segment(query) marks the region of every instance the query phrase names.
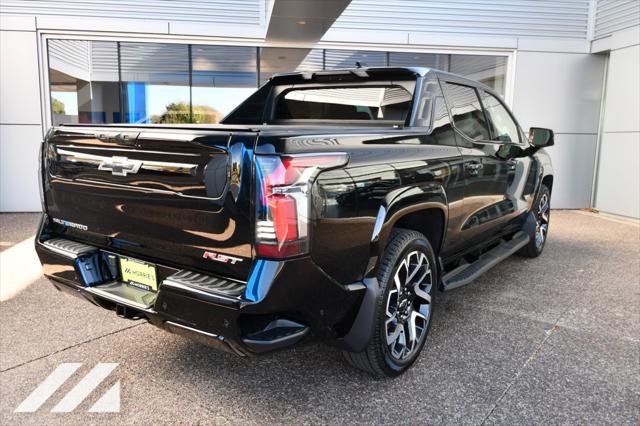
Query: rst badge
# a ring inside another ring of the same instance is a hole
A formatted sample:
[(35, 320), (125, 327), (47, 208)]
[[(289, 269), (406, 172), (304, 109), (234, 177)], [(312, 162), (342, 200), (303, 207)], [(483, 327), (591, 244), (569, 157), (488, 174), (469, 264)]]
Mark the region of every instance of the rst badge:
[(221, 263), (234, 264), (239, 263), (243, 261), (243, 259), (214, 252), (205, 251), (202, 256), (204, 259), (213, 260)]

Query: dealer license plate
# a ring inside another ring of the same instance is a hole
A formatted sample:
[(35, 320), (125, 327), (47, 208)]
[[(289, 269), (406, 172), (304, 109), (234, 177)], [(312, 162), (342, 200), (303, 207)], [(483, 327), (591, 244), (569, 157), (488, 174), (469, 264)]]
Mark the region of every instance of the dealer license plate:
[(120, 257), (120, 265), (122, 281), (136, 287), (149, 291), (157, 291), (157, 284), (156, 267), (155, 265), (132, 258)]

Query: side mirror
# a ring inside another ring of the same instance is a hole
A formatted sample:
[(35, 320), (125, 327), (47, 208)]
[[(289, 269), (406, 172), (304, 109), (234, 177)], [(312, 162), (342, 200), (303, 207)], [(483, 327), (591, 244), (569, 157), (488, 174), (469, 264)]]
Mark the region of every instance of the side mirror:
[(537, 148), (548, 147), (554, 145), (554, 132), (550, 129), (534, 127), (531, 127), (529, 131), (529, 144)]

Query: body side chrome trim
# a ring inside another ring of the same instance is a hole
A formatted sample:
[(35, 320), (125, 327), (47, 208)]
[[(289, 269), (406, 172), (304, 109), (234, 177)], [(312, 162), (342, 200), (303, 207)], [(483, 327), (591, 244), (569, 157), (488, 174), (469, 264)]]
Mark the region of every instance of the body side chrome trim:
[(100, 147), (94, 147), (74, 145), (57, 145), (57, 148), (70, 149), (76, 149), (106, 151), (121, 151), (141, 153), (154, 154), (160, 154), (176, 156), (182, 156), (199, 157), (201, 154), (185, 153), (179, 153), (159, 151), (147, 150), (143, 150), (127, 148)]

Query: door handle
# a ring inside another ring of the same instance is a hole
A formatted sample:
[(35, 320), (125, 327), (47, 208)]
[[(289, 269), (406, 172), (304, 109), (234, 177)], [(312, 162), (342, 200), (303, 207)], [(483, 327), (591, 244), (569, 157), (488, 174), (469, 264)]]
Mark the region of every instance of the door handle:
[(472, 162), (474, 163), (469, 163), (465, 164), (465, 169), (472, 175), (477, 175), (479, 172), (483, 167), (482, 163)]

